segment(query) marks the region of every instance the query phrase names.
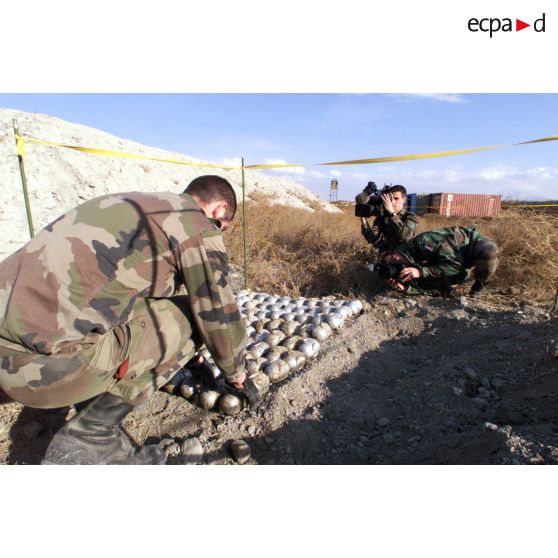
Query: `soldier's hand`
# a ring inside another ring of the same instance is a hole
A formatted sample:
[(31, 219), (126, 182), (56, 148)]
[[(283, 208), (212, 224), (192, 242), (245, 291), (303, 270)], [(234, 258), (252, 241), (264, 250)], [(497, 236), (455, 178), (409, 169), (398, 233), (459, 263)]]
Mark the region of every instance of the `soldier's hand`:
[(402, 271), (400, 275), (400, 279), (404, 282), (406, 282), (416, 278), (420, 278), (420, 270), (416, 268), (412, 267), (407, 267), (402, 270)]
[[(234, 382), (227, 382), (227, 391), (246, 401), (253, 412), (256, 408), (257, 409), (262, 400), (262, 398), (269, 388), (269, 380), (265, 374), (259, 372), (259, 382), (258, 379), (258, 374), (253, 374), (249, 376), (243, 375), (243, 384), (239, 386), (240, 379)], [(267, 382), (261, 382), (264, 378)]]
[(185, 365), (185, 367), (190, 368), (197, 368), (201, 366), (204, 362), (205, 360), (203, 356), (198, 353)]
[(391, 214), (395, 212), (390, 194), (385, 193), (387, 194), (382, 194), (382, 196), (383, 204), (387, 212)]
[(243, 372), (241, 374), (236, 380), (232, 381), (227, 381), (227, 384), (228, 383), (237, 389), (243, 389), (245, 380), (246, 380), (246, 374), (247, 373)]
[(388, 285), (394, 290), (405, 291), (405, 286), (400, 282), (395, 279), (392, 278), (387, 280)]
[[(248, 400), (249, 404), (251, 410), (256, 410), (259, 406), (262, 400), (263, 396), (269, 390), (269, 381), (265, 375), (261, 373), (259, 374), (251, 375), (246, 378), (244, 387), (242, 391), (245, 396)], [(266, 382), (262, 382), (262, 378), (266, 380)]]
[(479, 297), (481, 295), (485, 288), (485, 286), (480, 280), (476, 279), (470, 290), (469, 295), (470, 297), (475, 298)]

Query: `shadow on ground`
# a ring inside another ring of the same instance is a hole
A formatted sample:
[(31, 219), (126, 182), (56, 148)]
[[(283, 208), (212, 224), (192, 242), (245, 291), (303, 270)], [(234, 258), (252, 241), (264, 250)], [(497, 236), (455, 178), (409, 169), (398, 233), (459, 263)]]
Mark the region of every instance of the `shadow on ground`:
[[(196, 409), (179, 398), (153, 397), (147, 410), (131, 417), (129, 427), (137, 441), (156, 441), (167, 434), (174, 437), (199, 436), (204, 430), (211, 433), (207, 439), (213, 450), (204, 457), (204, 463), (228, 462), (227, 437), (245, 437), (252, 449), (251, 463), (266, 464), (469, 464), (558, 463), (558, 361), (548, 352), (549, 342), (558, 335), (557, 320), (518, 324), (512, 312), (462, 319), (459, 312), (424, 323), (424, 329), (416, 334), (406, 333), (404, 319), (398, 322), (400, 330), (375, 349), (362, 352), (356, 365), (342, 374), (322, 382), (327, 396), (308, 400), (295, 411), (283, 397), (284, 389), (297, 378), (305, 388), (308, 371), (302, 371), (271, 390), (264, 409), (250, 415), (262, 432), (250, 437), (239, 430), (219, 430), (223, 417)], [(63, 423), (67, 410), (41, 410), (24, 408), (10, 430), (12, 441), (7, 463), (39, 463), (50, 440)], [(280, 413), (284, 416), (282, 427), (269, 426), (269, 414)], [(319, 359), (312, 367), (329, 366), (331, 360)], [(40, 433), (29, 431), (29, 424), (40, 424)], [(328, 378), (328, 369), (322, 369), (319, 377)], [(182, 462), (179, 457), (169, 459), (169, 464)], [(350, 351), (350, 346), (342, 344), (340, 349)]]
[[(558, 366), (546, 351), (549, 339), (557, 334), (556, 321), (508, 326), (509, 314), (492, 315), (491, 325), (447, 318), (437, 318), (429, 330), (412, 337), (397, 337), (381, 344), (377, 350), (363, 353), (355, 367), (344, 376), (325, 382), (330, 395), (319, 404), (307, 407), (303, 416), (288, 418), (282, 427), (251, 439), (252, 461), (261, 464), (473, 464), (558, 463), (557, 442), (558, 418)], [(205, 457), (208, 462), (223, 456), (223, 450)], [(477, 371), (477, 378), (464, 375), (465, 368)]]

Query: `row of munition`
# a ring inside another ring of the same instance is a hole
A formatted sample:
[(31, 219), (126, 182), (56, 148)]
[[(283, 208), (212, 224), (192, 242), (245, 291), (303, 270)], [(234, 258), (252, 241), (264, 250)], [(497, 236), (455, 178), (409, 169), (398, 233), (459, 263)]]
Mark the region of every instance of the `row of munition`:
[[(326, 340), (336, 330), (344, 326), (347, 320), (361, 313), (364, 307), (359, 300), (345, 301), (331, 299), (283, 297), (245, 290), (238, 293), (236, 297), (241, 316), (247, 327), (249, 342), (246, 348), (246, 372), (266, 393), (270, 383), (277, 383), (286, 379), (289, 374), (304, 367), (307, 361), (317, 356), (321, 348), (320, 343)], [(225, 393), (223, 389), (208, 389), (191, 374), (185, 377), (180, 387), (182, 396), (207, 410), (220, 409), (224, 414), (234, 415), (240, 412), (244, 406), (242, 402), (235, 394)], [(212, 382), (224, 386), (221, 372), (213, 360), (208, 350), (204, 348), (200, 352), (206, 361), (213, 377)]]

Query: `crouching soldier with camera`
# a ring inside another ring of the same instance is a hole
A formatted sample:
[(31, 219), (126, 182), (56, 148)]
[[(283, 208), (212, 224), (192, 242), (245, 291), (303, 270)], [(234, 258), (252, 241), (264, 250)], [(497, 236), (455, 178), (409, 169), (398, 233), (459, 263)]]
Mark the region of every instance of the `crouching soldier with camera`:
[[(372, 181), (356, 199), (357, 203), (355, 214), (361, 218), (361, 233), (368, 242), (378, 249), (381, 254), (387, 251), (394, 250), (402, 243), (411, 240), (415, 235), (418, 222), (417, 216), (413, 213), (406, 211), (406, 188), (400, 185), (384, 187), (380, 192)], [(366, 218), (376, 216), (371, 227)]]
[(376, 266), (378, 273), (393, 289), (401, 291), (408, 295), (425, 294), (436, 296), (449, 296), (454, 285), (465, 283), (473, 276), (475, 280), (469, 292), (470, 296), (476, 297), (483, 291), (487, 282), (493, 277), (499, 262), (499, 248), (493, 241), (486, 238), (474, 227), (449, 227), (428, 231), (418, 235), (410, 241), (399, 246), (396, 250), (384, 254), (381, 264)]

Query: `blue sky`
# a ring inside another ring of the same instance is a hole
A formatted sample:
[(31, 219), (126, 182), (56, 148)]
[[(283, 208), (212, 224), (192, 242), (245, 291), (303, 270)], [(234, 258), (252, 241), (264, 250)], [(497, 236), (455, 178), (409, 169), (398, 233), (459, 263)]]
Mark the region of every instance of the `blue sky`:
[(558, 141), (458, 156), (418, 161), (338, 167), (317, 166), (313, 163), (506, 144), (558, 134), (558, 94), (440, 94), (402, 95), (376, 94), (364, 95), (342, 94), (0, 94), (0, 107), (47, 114), (100, 129), (126, 139), (214, 161), (233, 162), (244, 156), (246, 164), (282, 161), (311, 164), (303, 169), (269, 171), (297, 180), (327, 200), (331, 177), (339, 180), (339, 199), (352, 199), (368, 181), (404, 184), (410, 192), (462, 192), (500, 194), (518, 199), (558, 199)]

